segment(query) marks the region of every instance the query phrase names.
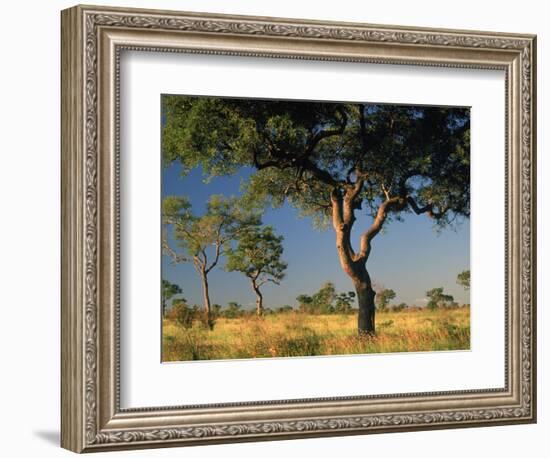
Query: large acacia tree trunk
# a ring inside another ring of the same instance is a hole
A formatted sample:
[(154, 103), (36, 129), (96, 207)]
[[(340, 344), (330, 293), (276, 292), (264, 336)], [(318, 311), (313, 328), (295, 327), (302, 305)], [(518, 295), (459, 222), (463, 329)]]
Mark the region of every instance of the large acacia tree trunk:
[[(356, 292), (359, 311), (358, 316), (358, 335), (375, 335), (375, 292), (372, 287), (370, 280), (364, 280), (354, 280), (354, 284)], [(365, 269), (366, 276), (368, 277), (368, 274)]]
[[(351, 279), (355, 287), (358, 307), (358, 335), (362, 336), (375, 334), (375, 314), (376, 310), (375, 305), (375, 292), (372, 287), (372, 283), (365, 264), (362, 259), (349, 263), (345, 259), (346, 257), (340, 254), (340, 259), (345, 271)], [(339, 246), (339, 254), (342, 250)], [(344, 257), (344, 263), (342, 261)]]
[(332, 222), (336, 237), (336, 245), (341, 267), (352, 280), (356, 290), (359, 311), (358, 318), (358, 335), (375, 335), (375, 292), (372, 287), (372, 283), (366, 266), (371, 250), (371, 241), (380, 231), (386, 218), (390, 205), (403, 204), (400, 200), (390, 199), (382, 203), (372, 224), (361, 236), (359, 252), (355, 252), (351, 244), (351, 230), (355, 220), (354, 211), (357, 206), (356, 199), (362, 187), (362, 180), (358, 180), (354, 187), (348, 189), (344, 192), (334, 188), (331, 196), (332, 210)]

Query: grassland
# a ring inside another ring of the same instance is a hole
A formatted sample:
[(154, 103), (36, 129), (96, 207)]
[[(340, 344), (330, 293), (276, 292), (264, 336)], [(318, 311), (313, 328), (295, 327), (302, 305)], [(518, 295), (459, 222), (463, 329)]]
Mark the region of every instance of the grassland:
[(163, 361), (177, 361), (281, 357), (427, 351), (470, 349), (470, 309), (466, 308), (429, 310), (417, 309), (395, 312), (378, 312), (376, 318), (377, 335), (373, 337), (359, 337), (356, 332), (357, 318), (355, 314), (310, 315), (294, 312), (273, 314), (260, 318), (253, 316), (234, 318), (218, 318), (213, 331), (207, 330), (198, 323), (187, 329), (168, 319), (163, 321)]

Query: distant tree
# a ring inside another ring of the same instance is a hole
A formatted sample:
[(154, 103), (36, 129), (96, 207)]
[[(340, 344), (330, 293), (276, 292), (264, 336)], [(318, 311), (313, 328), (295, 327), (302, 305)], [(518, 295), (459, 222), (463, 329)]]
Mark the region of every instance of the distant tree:
[(169, 317), (173, 320), (180, 326), (187, 329), (192, 328), (194, 322), (199, 318), (200, 312), (198, 306), (189, 307), (184, 299), (178, 298), (173, 300), (173, 305), (169, 313)]
[(314, 307), (317, 313), (324, 314), (328, 314), (334, 311), (333, 303), (336, 298), (336, 294), (335, 285), (331, 282), (325, 282), (317, 293), (314, 294), (312, 298)]
[(397, 305), (393, 305), (395, 306), (391, 307), (391, 310), (395, 312), (399, 312), (407, 308), (407, 304), (403, 302)]
[[(236, 198), (226, 198), (220, 195), (213, 195), (208, 202), (205, 213), (201, 216), (197, 216), (192, 213), (190, 201), (185, 196), (167, 196), (163, 202), (163, 245), (164, 253), (171, 257), (174, 263), (191, 262), (199, 275), (201, 281), (203, 296), (203, 307), (205, 322), (209, 328), (213, 329), (213, 323), (209, 290), (208, 275), (218, 264), (229, 244), (240, 232), (251, 225), (256, 225), (260, 222), (258, 214), (244, 208)], [(168, 240), (167, 233), (170, 228), (176, 248), (172, 247)]]
[(182, 293), (182, 289), (179, 285), (169, 282), (168, 280), (162, 279), (162, 315), (165, 316), (169, 300), (175, 296)]
[(284, 305), (276, 309), (276, 312), (279, 313), (285, 313), (293, 311), (294, 309), (292, 306), (288, 305)]
[(299, 311), (310, 314), (327, 314), (331, 313), (335, 310), (333, 304), (336, 298), (336, 293), (334, 284), (331, 282), (325, 282), (317, 292), (311, 296), (305, 294), (299, 295), (296, 299), (299, 305)]
[(349, 313), (352, 309), (352, 305), (355, 299), (356, 294), (353, 290), (348, 292), (341, 293), (336, 296), (335, 306), (334, 308), (336, 313), (344, 313), (342, 314)]
[(376, 299), (376, 304), (379, 310), (381, 311), (385, 311), (390, 301), (394, 299), (396, 296), (395, 290), (383, 288), (381, 290), (377, 292)]
[(434, 288), (426, 292), (426, 295), (429, 300), (427, 304), (427, 308), (431, 310), (444, 307), (450, 306), (454, 301), (453, 295), (447, 295), (443, 293), (444, 287), (437, 287), (439, 288)]
[(458, 274), (457, 279), (457, 283), (461, 286), (466, 290), (469, 291), (470, 287), (470, 270), (465, 270)]
[(242, 315), (243, 313), (242, 309), (242, 305), (236, 302), (229, 302), (228, 305), (227, 309), (223, 312), (223, 315), (228, 318), (236, 318)]
[[(330, 222), (335, 234), (335, 241), (340, 265), (355, 287), (358, 305), (358, 334), (375, 334), (375, 296), (367, 266), (374, 240), (389, 223), (406, 213), (429, 216), (437, 228), (443, 228), (460, 217), (469, 217), (470, 187), (470, 117), (468, 108), (371, 104), (255, 100), (212, 97), (164, 96), (163, 101), (163, 156), (167, 163), (178, 161), (184, 173), (199, 166), (210, 176), (229, 175), (246, 166), (254, 171), (245, 185), (245, 195), (260, 206), (266, 205), (279, 206), (287, 202), (325, 228)], [(353, 247), (352, 236), (358, 210), (372, 218), (370, 225), (360, 228), (357, 246)]]
[(298, 307), (301, 312), (308, 313), (313, 313), (314, 311), (313, 302), (313, 298), (310, 296), (306, 294), (302, 294), (298, 296), (297, 296), (296, 300), (298, 303)]
[(213, 319), (215, 319), (220, 316), (221, 310), (222, 308), (220, 304), (213, 304), (211, 307), (211, 314)]
[(268, 282), (279, 285), (284, 276), (287, 264), (281, 260), (283, 249), (283, 236), (277, 236), (271, 226), (250, 226), (236, 235), (237, 244), (235, 248), (228, 248), (227, 253), (227, 259), (226, 270), (242, 272), (250, 280), (251, 286), (256, 296), (256, 314), (261, 317), (263, 311), (263, 296), (261, 292), (261, 287)]

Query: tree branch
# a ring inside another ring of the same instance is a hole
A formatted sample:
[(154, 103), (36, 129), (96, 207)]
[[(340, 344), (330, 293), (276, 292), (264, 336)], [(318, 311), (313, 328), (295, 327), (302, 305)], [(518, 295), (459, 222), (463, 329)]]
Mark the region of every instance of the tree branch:
[[(211, 263), (206, 269), (205, 267), (205, 273), (208, 274), (217, 264), (220, 258), (222, 242), (218, 239), (215, 244), (215, 252), (214, 259)], [(205, 256), (206, 258), (206, 253)], [(205, 265), (206, 267), (206, 262)]]
[(175, 264), (183, 262), (187, 262), (190, 260), (187, 258), (179, 254), (174, 250), (171, 248), (166, 238), (166, 234), (163, 234), (162, 240), (162, 244), (163, 250), (168, 256), (172, 258), (172, 262)]
[(338, 232), (342, 230), (343, 222), (342, 199), (341, 192), (338, 188), (334, 188), (331, 192), (332, 216), (332, 221), (334, 229)]
[(258, 288), (269, 282), (273, 283), (277, 285), (280, 285), (280, 281), (277, 280), (272, 278), (266, 278), (262, 280), (256, 283), (256, 284)]
[(435, 211), (432, 203), (429, 203), (423, 207), (419, 207), (412, 197), (408, 196), (407, 199), (408, 204), (409, 204), (414, 212), (418, 215), (422, 214), (427, 213), (429, 217), (438, 220), (444, 217), (446, 213), (450, 210), (449, 206), (444, 206), (439, 209), (439, 211)]
[(433, 205), (430, 203), (420, 208), (412, 197), (408, 196), (407, 201), (410, 206), (414, 212), (415, 214), (420, 215), (424, 213), (428, 213), (429, 216), (431, 216)]
[(348, 117), (344, 110), (340, 108), (338, 111), (342, 118), (339, 128), (322, 130), (313, 135), (307, 145), (305, 152), (302, 156), (302, 158), (309, 157), (313, 151), (320, 141), (326, 138), (343, 134), (347, 125), (348, 121)]
[(366, 261), (370, 254), (372, 240), (381, 230), (387, 218), (388, 212), (395, 208), (402, 208), (407, 204), (401, 196), (395, 196), (384, 201), (379, 207), (374, 221), (367, 231), (366, 231), (361, 235), (360, 244), (360, 250), (357, 259), (358, 260)]
[(357, 197), (363, 188), (365, 178), (357, 172), (359, 176), (354, 184), (350, 187), (348, 186), (347, 190), (344, 196), (343, 215), (343, 222), (351, 228), (355, 220), (354, 212), (355, 208), (359, 206), (356, 202)]

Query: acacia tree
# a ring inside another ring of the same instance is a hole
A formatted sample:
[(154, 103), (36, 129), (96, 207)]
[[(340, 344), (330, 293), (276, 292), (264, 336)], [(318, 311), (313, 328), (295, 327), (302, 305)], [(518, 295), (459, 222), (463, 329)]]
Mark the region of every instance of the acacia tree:
[(167, 301), (177, 295), (182, 293), (182, 289), (179, 285), (169, 282), (168, 280), (162, 279), (162, 315), (164, 316), (166, 312), (167, 305)]
[(259, 317), (263, 314), (263, 296), (260, 288), (269, 281), (279, 286), (288, 265), (280, 259), (283, 253), (282, 236), (277, 236), (272, 226), (250, 226), (236, 237), (237, 243), (236, 247), (227, 250), (227, 259), (226, 270), (231, 271), (239, 271), (249, 278), (253, 290), (256, 295), (256, 312)]
[(470, 287), (470, 270), (465, 270), (458, 274), (457, 279), (457, 283), (461, 286), (466, 290), (469, 291)]
[[(163, 101), (163, 151), (165, 162), (179, 161), (184, 172), (198, 166), (211, 176), (235, 173), (244, 166), (254, 170), (245, 186), (247, 199), (260, 205), (280, 206), (286, 201), (314, 219), (315, 224), (324, 227), (330, 222), (334, 231), (339, 262), (355, 286), (359, 310), (358, 329), (360, 334), (375, 332), (375, 294), (367, 267), (374, 239), (389, 222), (406, 212), (429, 216), (439, 229), (453, 222), (457, 216), (469, 217), (469, 110), (465, 108), (448, 108), (365, 104), (223, 99), (200, 97), (166, 96)], [(361, 223), (358, 245), (354, 247), (351, 236), (358, 210), (372, 218), (369, 224)]]
[(386, 310), (387, 306), (391, 300), (395, 299), (396, 295), (395, 291), (391, 289), (383, 288), (377, 293), (377, 303), (379, 310)]
[(336, 296), (335, 312), (345, 314), (350, 312), (352, 308), (351, 304), (354, 300), (356, 295), (354, 291), (345, 292), (341, 293)]
[[(197, 216), (192, 213), (190, 201), (185, 196), (167, 196), (163, 201), (163, 251), (176, 263), (191, 262), (200, 277), (203, 296), (203, 309), (206, 323), (211, 330), (214, 324), (209, 290), (208, 275), (219, 263), (231, 240), (248, 227), (260, 224), (258, 213), (243, 208), (235, 198), (225, 198), (219, 195), (213, 195), (208, 202), (205, 213), (201, 216)], [(169, 243), (168, 236), (169, 229), (171, 228), (174, 247)]]
[(335, 285), (331, 282), (326, 281), (318, 291), (311, 296), (304, 294), (299, 295), (296, 299), (299, 305), (299, 310), (305, 313), (314, 314), (328, 314), (334, 312), (333, 302), (337, 299)]
[(454, 303), (454, 299), (452, 295), (448, 295), (443, 293), (444, 287), (437, 287), (439, 288), (434, 288), (426, 292), (426, 296), (427, 296), (429, 300), (427, 304), (427, 308), (431, 310), (441, 307), (452, 305)]

